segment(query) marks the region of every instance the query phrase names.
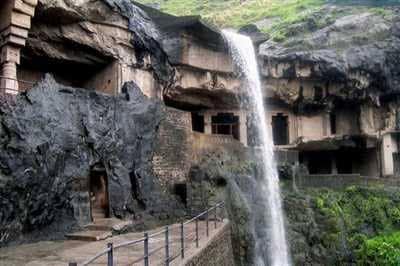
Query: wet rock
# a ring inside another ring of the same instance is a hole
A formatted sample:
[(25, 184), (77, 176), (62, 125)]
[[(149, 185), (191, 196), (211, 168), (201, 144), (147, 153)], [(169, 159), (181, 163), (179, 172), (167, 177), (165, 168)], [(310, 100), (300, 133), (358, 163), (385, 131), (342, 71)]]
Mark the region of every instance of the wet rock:
[(108, 96), (91, 91), (63, 86), (56, 83), (51, 77), (47, 77), (43, 82), (27, 92), (18, 96), (14, 104), (0, 106), (0, 144), (2, 152), (0, 154), (0, 227), (3, 238), (1, 244), (24, 236), (26, 240), (37, 237), (38, 232), (52, 232), (41, 236), (58, 236), (69, 229), (73, 224), (88, 222), (88, 209), (85, 216), (77, 211), (88, 206), (89, 197), (84, 197), (88, 192), (88, 180), (91, 170), (99, 165), (103, 166), (107, 174), (110, 210), (112, 217), (140, 219), (145, 216), (155, 220), (172, 218), (180, 212), (176, 200), (164, 191), (152, 170), (152, 158), (157, 137), (157, 130), (164, 116), (162, 104), (155, 100), (149, 100), (133, 82), (127, 83), (119, 96)]
[(254, 222), (251, 217), (252, 207), (244, 195), (242, 185), (247, 183), (247, 187), (254, 186), (254, 181), (251, 177), (241, 176), (230, 180), (227, 187), (227, 197), (226, 206), (230, 220), (231, 218), (232, 242), (236, 265), (252, 265), (254, 260), (255, 245), (254, 232)]
[(270, 37), (266, 34), (261, 32), (259, 28), (256, 25), (252, 24), (251, 24), (241, 27), (238, 32), (241, 34), (249, 36), (252, 40), (256, 46), (257, 46), (263, 42), (267, 41), (269, 38)]
[(138, 64), (145, 65), (145, 56), (150, 56), (152, 66), (159, 81), (166, 84), (169, 83), (173, 76), (173, 70), (169, 63), (167, 55), (162, 48), (160, 40), (161, 41), (162, 36), (155, 24), (145, 11), (131, 1), (127, 0), (104, 0), (113, 10), (123, 15), (129, 22), (129, 28), (133, 34), (132, 42), (138, 59)]

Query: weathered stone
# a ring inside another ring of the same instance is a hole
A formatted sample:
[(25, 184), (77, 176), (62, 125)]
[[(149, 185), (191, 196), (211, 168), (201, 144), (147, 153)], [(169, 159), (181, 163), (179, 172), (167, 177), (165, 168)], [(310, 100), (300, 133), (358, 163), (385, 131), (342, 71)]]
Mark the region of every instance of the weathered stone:
[(322, 82), (332, 99), (338, 98), (350, 101), (361, 100), (369, 98), (376, 102), (376, 97), (382, 96), (397, 91), (400, 78), (396, 69), (399, 59), (396, 55), (400, 50), (400, 41), (396, 36), (397, 27), (396, 20), (397, 14), (387, 18), (369, 12), (360, 14), (347, 16), (338, 19), (333, 23), (320, 29), (310, 29), (311, 34), (301, 34), (301, 32), (281, 43), (270, 40), (260, 45), (261, 72), (267, 79), (266, 84), (277, 81), (289, 83), (296, 79), (300, 84), (290, 89), (293, 93), (281, 93), (279, 87), (268, 86), (280, 98), (290, 104), (299, 103), (303, 100), (300, 91), (301, 83), (308, 80), (314, 83)]
[[(103, 165), (107, 173), (111, 216), (120, 218), (133, 217), (138, 220), (145, 215), (153, 217), (157, 220), (170, 218), (182, 211), (177, 202), (162, 188), (158, 179), (153, 172), (152, 158), (158, 133), (157, 131), (164, 118), (164, 112), (160, 102), (147, 99), (133, 82), (125, 86), (122, 94), (114, 97), (96, 93), (91, 91), (61, 86), (49, 77), (26, 94), (19, 95), (14, 105), (1, 105), (1, 118), (0, 143), (2, 150), (0, 157), (0, 226), (2, 235), (7, 235), (1, 244), (16, 239), (22, 234), (37, 233), (41, 230), (66, 231), (71, 224), (88, 217), (76, 217), (80, 207), (86, 208), (88, 197), (82, 197), (82, 192), (88, 189), (82, 188), (77, 184), (87, 182), (91, 169), (97, 165)], [(58, 224), (58, 229), (54, 230), (54, 224)]]

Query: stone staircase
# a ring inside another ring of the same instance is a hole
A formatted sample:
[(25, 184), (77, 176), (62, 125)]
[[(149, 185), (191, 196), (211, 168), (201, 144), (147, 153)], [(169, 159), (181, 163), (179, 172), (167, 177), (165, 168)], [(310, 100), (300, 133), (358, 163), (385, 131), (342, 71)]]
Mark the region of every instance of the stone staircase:
[(72, 233), (66, 234), (66, 237), (71, 240), (90, 241), (98, 241), (106, 239), (112, 236), (113, 232), (118, 232), (123, 230), (129, 226), (132, 225), (132, 221), (126, 221), (115, 218), (105, 218), (103, 213), (99, 213), (93, 212), (92, 214), (94, 219), (93, 223), (89, 224), (84, 227), (84, 230)]
[(92, 208), (92, 217), (94, 221), (99, 220), (97, 219), (102, 219), (106, 218), (106, 215), (104, 210), (100, 208)]

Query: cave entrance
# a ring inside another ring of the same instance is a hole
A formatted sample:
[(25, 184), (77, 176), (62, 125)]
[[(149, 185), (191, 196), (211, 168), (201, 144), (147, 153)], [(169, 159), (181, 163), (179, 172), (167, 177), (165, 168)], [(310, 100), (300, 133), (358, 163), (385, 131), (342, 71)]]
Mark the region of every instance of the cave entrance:
[(204, 117), (203, 115), (199, 115), (198, 113), (193, 112), (191, 113), (192, 123), (192, 130), (198, 132), (204, 133), (205, 129)]
[(301, 153), (300, 162), (306, 164), (310, 175), (317, 175), (321, 174), (324, 175), (328, 174), (332, 174), (332, 162), (331, 155), (329, 152), (319, 151), (309, 151), (311, 152), (307, 152)]
[(349, 151), (345, 151), (341, 152), (336, 155), (336, 165), (338, 174), (352, 174), (353, 172), (353, 162), (357, 159), (359, 159), (360, 155), (353, 152), (353, 153)]
[(91, 216), (94, 221), (98, 219), (105, 218), (109, 217), (109, 207), (108, 188), (107, 175), (105, 170), (92, 170), (90, 176), (90, 196), (91, 212)]
[(394, 175), (396, 176), (400, 176), (400, 152), (396, 153), (391, 154), (393, 155), (394, 171)]
[(288, 145), (289, 143), (288, 119), (288, 118), (289, 117), (281, 113), (277, 113), (279, 114), (272, 116), (272, 123), (273, 139), (274, 145)]
[(178, 184), (174, 184), (174, 190), (173, 192), (186, 207), (187, 203), (187, 188), (186, 183), (176, 183)]
[(19, 65), (17, 75), (19, 80), (24, 80), (19, 82), (19, 87), (21, 91), (29, 90), (33, 85), (45, 77), (46, 72), (47, 73), (51, 74), (56, 81), (63, 85), (88, 89), (89, 90), (94, 90), (112, 95), (119, 86), (119, 64), (114, 60), (105, 58), (101, 61), (94, 63), (88, 63), (76, 62), (65, 60), (49, 58), (46, 56), (40, 56), (33, 55), (28, 51), (24, 50), (24, 52), (21, 56), (21, 64)]

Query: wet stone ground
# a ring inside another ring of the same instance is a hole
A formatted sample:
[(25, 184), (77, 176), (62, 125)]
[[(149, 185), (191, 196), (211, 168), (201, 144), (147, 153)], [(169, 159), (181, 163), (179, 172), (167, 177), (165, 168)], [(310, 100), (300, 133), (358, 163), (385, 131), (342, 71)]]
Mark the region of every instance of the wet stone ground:
[[(79, 265), (105, 249), (106, 245), (111, 242), (115, 245), (128, 241), (142, 238), (144, 233), (130, 233), (113, 237), (102, 241), (91, 242), (71, 240), (59, 241), (43, 241), (36, 243), (4, 248), (0, 249), (0, 266), (20, 266), (24, 265), (35, 266), (48, 266), (67, 265), (72, 261), (77, 262)], [(144, 255), (143, 244), (139, 244), (134, 246), (124, 247), (114, 251), (114, 265), (143, 265), (143, 261), (135, 262)], [(150, 256), (150, 265), (163, 265), (165, 257), (165, 238), (163, 233), (149, 240), (149, 252), (159, 250)], [(185, 224), (185, 258), (189, 257), (198, 251), (195, 245), (195, 223)], [(206, 236), (206, 223), (202, 220), (199, 224), (199, 233), (200, 239), (199, 243), (200, 249), (205, 247), (210, 239), (220, 231), (223, 227), (219, 221), (215, 230), (214, 226), (214, 221), (210, 222), (209, 227), (210, 233), (208, 239)], [(180, 224), (171, 225), (170, 236), (170, 252), (172, 258), (180, 253)], [(102, 256), (95, 261), (92, 265), (106, 265), (107, 261), (107, 256)], [(170, 265), (179, 265), (183, 262), (179, 256)], [(149, 232), (150, 235), (163, 229), (162, 227)]]

